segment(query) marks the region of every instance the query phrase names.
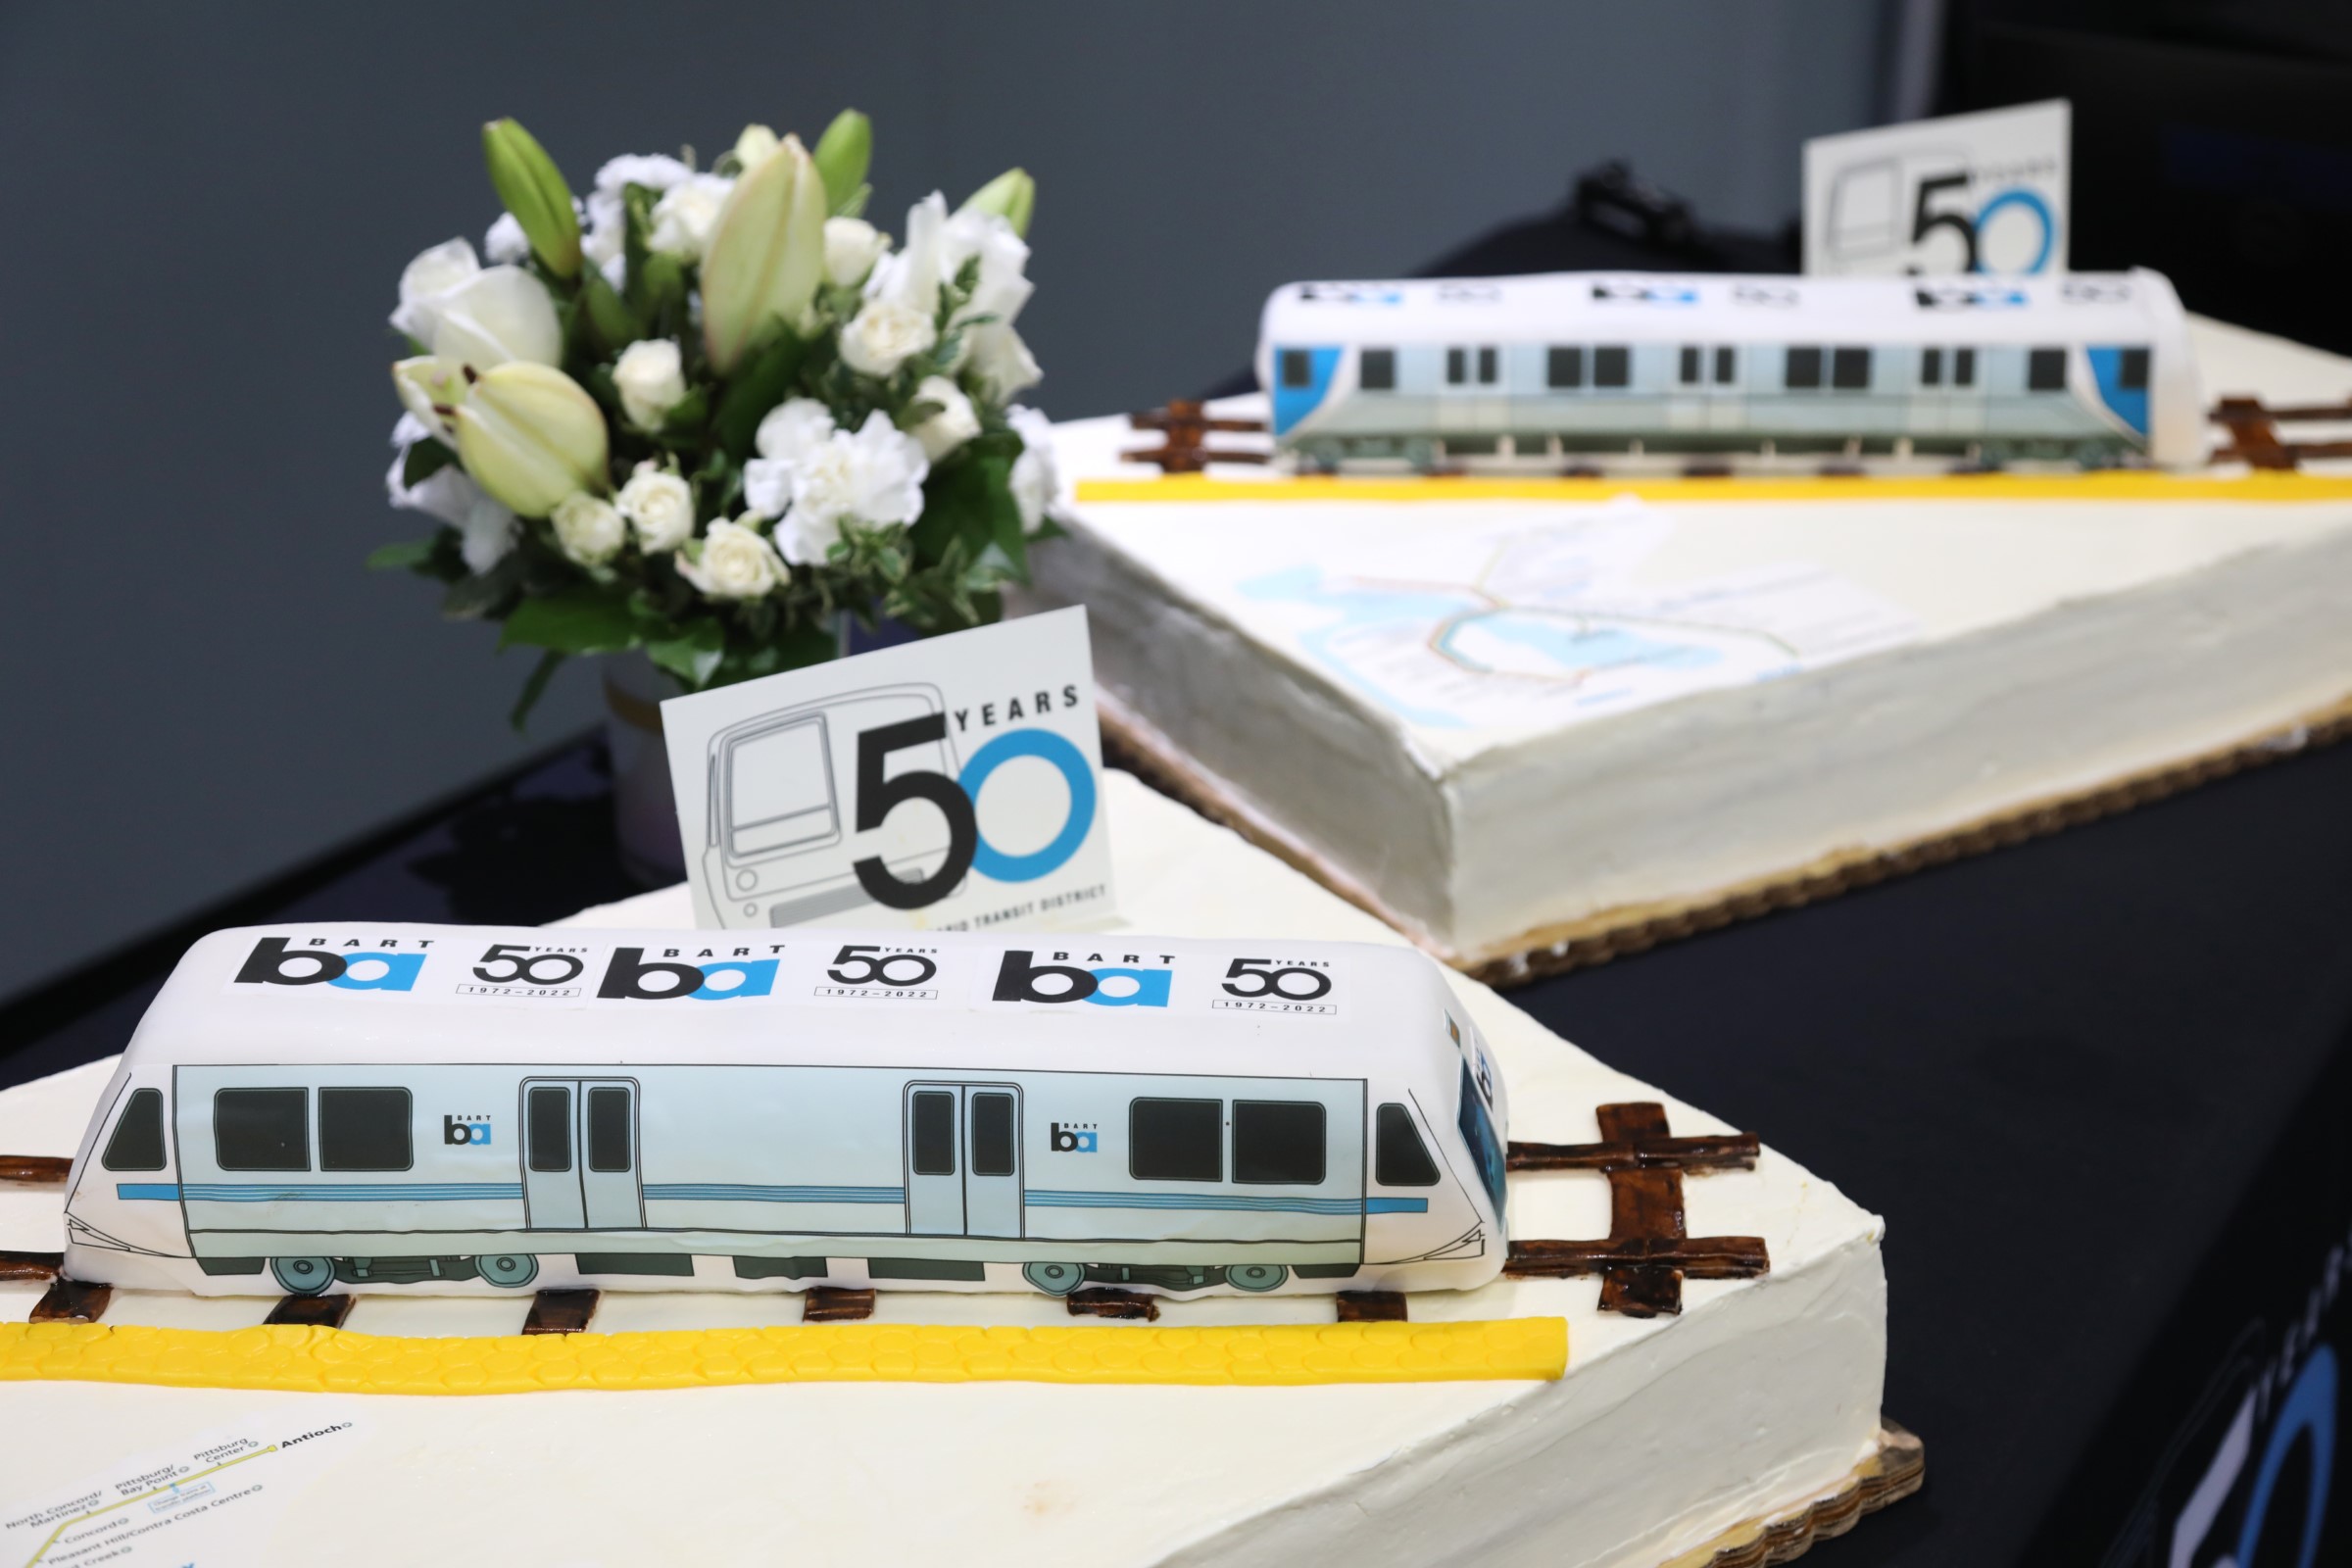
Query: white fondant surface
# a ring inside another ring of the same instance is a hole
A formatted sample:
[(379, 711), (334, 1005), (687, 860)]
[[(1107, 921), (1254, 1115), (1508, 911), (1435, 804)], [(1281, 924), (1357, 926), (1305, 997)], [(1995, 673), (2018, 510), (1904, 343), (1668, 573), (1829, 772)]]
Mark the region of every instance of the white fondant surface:
[[(1546, 925), (1791, 873), (1837, 852), (1890, 847), (2249, 739), (2352, 694), (2352, 503), (1876, 500), (1854, 479), (1848, 499), (1595, 505), (1527, 500), (1085, 502), (1069, 538), (1038, 553), (1042, 601), (1090, 605), (1099, 675), (1127, 705), (1237, 796), (1443, 948), (1476, 956)], [(2207, 385), (2288, 403), (2352, 393), (2352, 362), (2212, 322), (2191, 321)], [(1495, 561), (1534, 548), (1550, 564), (1510, 573), (1499, 602), (1584, 631), (1589, 611), (1613, 634), (1564, 646), (1525, 613), (1465, 642), (1449, 614), (1490, 602)], [(1063, 469), (1079, 478), (1149, 475), (1117, 455), (1138, 440), (1119, 418), (1060, 425)], [(1753, 583), (1802, 579), (1816, 615), (1842, 612), (1854, 636), (1765, 637), (1784, 628)], [(1739, 627), (1733, 641), (1676, 627), (1675, 614)], [(1331, 636), (1345, 615), (1372, 623)], [(1560, 659), (1579, 685), (1562, 696)]]
[[(1596, 1311), (1598, 1281), (1516, 1282), (1412, 1298), (1417, 1321), (1556, 1313), (1570, 1324), (1569, 1374), (1557, 1382), (1238, 1389), (811, 1384), (645, 1393), (367, 1399), (360, 1442), (243, 1561), (312, 1562), (327, 1541), (339, 1562), (404, 1564), (432, 1553), (556, 1564), (896, 1559), (1007, 1565), (1542, 1563), (1547, 1568), (1634, 1568), (1662, 1561), (1737, 1522), (1831, 1487), (1871, 1449), (1883, 1379), (1886, 1312), (1878, 1219), (1769, 1147), (1756, 1169), (1688, 1179), (1690, 1233), (1765, 1237), (1774, 1269), (1757, 1282), (1690, 1282), (1682, 1317), (1641, 1322)], [(1161, 933), (1396, 941), (1386, 928), (1240, 840), (1114, 773), (1105, 794), (1119, 887), (1133, 926)], [(305, 1396), (67, 1384), (0, 1384), (0, 1413), (42, 1441), (13, 1447), (0, 1503), (71, 1484), (105, 1462), (270, 1409), (298, 1414)], [(1676, 1132), (1725, 1130), (1725, 1123), (1592, 1060), (1480, 985), (1452, 977), (1505, 1070), (1517, 1137), (1567, 1142), (1596, 1137), (1596, 1103), (1661, 1099)], [(0, 1150), (68, 1152), (77, 1141), (111, 1060), (0, 1094)], [(599, 1330), (797, 1322), (797, 1297), (607, 1296)], [(1593, 1174), (1514, 1177), (1510, 1227), (1519, 1236), (1598, 1237), (1609, 1226), (1605, 1181)], [(519, 1325), (516, 1301), (366, 1298), (346, 1327), (384, 1334), (509, 1334)], [(885, 1294), (876, 1318), (913, 1322), (1070, 1322), (1057, 1303), (1039, 1298)], [(229, 1329), (258, 1320), (256, 1301), (120, 1293), (108, 1320)], [(61, 1240), (54, 1193), (0, 1191), (0, 1248), (54, 1250)], [(1166, 1322), (1328, 1321), (1326, 1299), (1177, 1302)], [(682, 886), (583, 913), (581, 924), (686, 925), (689, 906)], [(0, 1318), (22, 1321), (37, 1292), (0, 1285)]]

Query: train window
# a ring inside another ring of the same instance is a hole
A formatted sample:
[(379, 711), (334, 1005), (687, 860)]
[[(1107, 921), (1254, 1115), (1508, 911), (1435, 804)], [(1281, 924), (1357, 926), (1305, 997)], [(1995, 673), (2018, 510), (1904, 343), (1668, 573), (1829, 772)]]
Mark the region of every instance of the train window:
[(952, 1175), (956, 1173), (955, 1112), (955, 1094), (947, 1091), (923, 1091), (912, 1095), (911, 1135), (912, 1169), (916, 1175)]
[(1477, 379), (1481, 385), (1490, 385), (1495, 383), (1498, 377), (1498, 355), (1495, 347), (1487, 346), (1477, 349)]
[(974, 1175), (988, 1177), (1012, 1176), (1015, 1172), (1013, 1096), (1005, 1093), (988, 1092), (971, 1095), (970, 1167)]
[(1431, 1186), (1439, 1183), (1439, 1173), (1407, 1107), (1401, 1103), (1385, 1103), (1377, 1110), (1374, 1179), (1379, 1186)]
[(1937, 347), (1929, 347), (1922, 350), (1919, 375), (1920, 385), (1928, 387), (1939, 386), (1942, 378), (1942, 350)]
[(1583, 386), (1585, 373), (1584, 351), (1581, 347), (1552, 347), (1547, 352), (1547, 386), (1554, 388), (1576, 388)]
[(540, 1172), (563, 1172), (572, 1169), (571, 1141), (571, 1090), (559, 1086), (532, 1087), (526, 1098), (526, 1135), (529, 1170)]
[(308, 1091), (298, 1088), (277, 1089), (223, 1089), (215, 1093), (214, 1121), (217, 1164), (223, 1170), (309, 1171)]
[(1130, 1139), (1130, 1173), (1136, 1180), (1219, 1182), (1222, 1178), (1222, 1101), (1208, 1100), (1138, 1099), (1131, 1102)]
[(1976, 369), (1976, 351), (1972, 348), (1959, 348), (1954, 351), (1953, 371), (1953, 386), (1968, 387), (1975, 385)]
[(2060, 348), (2036, 348), (2030, 351), (2028, 368), (2028, 391), (2060, 391), (2065, 387), (2065, 351)]
[(1872, 353), (1868, 348), (1841, 347), (1834, 350), (1832, 368), (1832, 386), (1840, 390), (1866, 390), (1871, 384)]
[(1593, 349), (1593, 383), (1596, 387), (1622, 388), (1630, 385), (1630, 352), (1625, 346), (1601, 346)]
[(1361, 390), (1393, 391), (1396, 384), (1396, 350), (1385, 348), (1368, 348), (1360, 351), (1358, 383)]
[(323, 1170), (389, 1171), (413, 1168), (411, 1092), (404, 1088), (321, 1088), (318, 1092), (319, 1169)]
[(1822, 385), (1823, 350), (1818, 347), (1791, 347), (1787, 350), (1784, 382), (1787, 389), (1816, 389)]
[(594, 1087), (587, 1093), (587, 1159), (590, 1172), (626, 1172), (632, 1168), (630, 1101), (632, 1092), (622, 1087)]
[(1467, 380), (1467, 358), (1465, 349), (1457, 347), (1446, 349), (1446, 382), (1450, 385), (1461, 385)]
[(1736, 379), (1737, 354), (1734, 348), (1725, 346), (1715, 349), (1713, 380), (1719, 385), (1732, 383)]
[(134, 1090), (100, 1161), (105, 1169), (117, 1171), (151, 1171), (164, 1169), (167, 1163), (161, 1091), (152, 1087)]
[(1686, 346), (1680, 350), (1679, 377), (1682, 384), (1690, 385), (1699, 383), (1702, 378), (1702, 350), (1693, 346)]
[(1319, 1185), (1325, 1177), (1326, 1112), (1323, 1104), (1311, 1102), (1236, 1102), (1234, 1105), (1234, 1181), (1241, 1183)]
[(2144, 391), (2149, 384), (2151, 361), (2150, 351), (2145, 348), (2130, 348), (2123, 351), (2119, 361), (2118, 389), (2126, 391)]
[(1311, 385), (1312, 374), (1309, 355), (1304, 350), (1287, 349), (1279, 353), (1279, 374), (1281, 386), (1288, 388), (1304, 388)]

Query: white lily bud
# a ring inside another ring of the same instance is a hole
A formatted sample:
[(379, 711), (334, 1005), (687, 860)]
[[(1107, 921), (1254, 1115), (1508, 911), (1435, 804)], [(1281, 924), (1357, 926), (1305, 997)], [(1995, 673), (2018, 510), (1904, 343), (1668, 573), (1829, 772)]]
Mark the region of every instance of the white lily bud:
[(456, 416), (458, 450), (467, 470), (484, 490), (521, 516), (545, 516), (575, 491), (601, 492), (607, 487), (608, 434), (603, 414), (589, 394), (558, 368), (518, 361), (498, 367), (478, 376)]
[(720, 375), (729, 374), (747, 350), (779, 322), (795, 327), (802, 320), (824, 274), (825, 187), (797, 137), (786, 136), (773, 155), (739, 178), (720, 210), (709, 235), (702, 266), (703, 323), (710, 362)]
[(425, 428), (447, 442), (455, 443), (455, 412), (466, 400), (468, 389), (460, 370), (429, 355), (398, 361), (392, 368), (393, 381), (404, 406)]

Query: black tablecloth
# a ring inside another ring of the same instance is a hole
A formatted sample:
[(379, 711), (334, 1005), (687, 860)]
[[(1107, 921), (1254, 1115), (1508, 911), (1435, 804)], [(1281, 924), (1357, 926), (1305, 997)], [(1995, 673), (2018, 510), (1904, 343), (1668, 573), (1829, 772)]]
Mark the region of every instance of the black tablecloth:
[[(2352, 1196), (2352, 747), (2286, 761), (2128, 815), (1513, 992), (1512, 1000), (1594, 1054), (1760, 1134), (1887, 1218), (1891, 1353), (1885, 1408), (1927, 1441), (1929, 1488), (1819, 1551), (1823, 1565), (2172, 1564), (2179, 1518), (2219, 1495), (2195, 1568), (2232, 1551), (2258, 1494), (2269, 1526), (2253, 1567), (2352, 1561), (2352, 1531), (2330, 1514), (2316, 1557), (2295, 1551), (2311, 1505), (2352, 1513), (2352, 1486), (2312, 1488), (2309, 1455), (2325, 1447), (2341, 1482), (2352, 1445), (2333, 1446), (2333, 1397), (2317, 1397), (2347, 1323), (2338, 1301)], [(239, 921), (347, 918), (535, 923), (630, 892), (613, 852), (601, 750), (588, 741), (18, 1005), (0, 1020), (0, 1084), (118, 1051), (163, 972), (195, 928)]]

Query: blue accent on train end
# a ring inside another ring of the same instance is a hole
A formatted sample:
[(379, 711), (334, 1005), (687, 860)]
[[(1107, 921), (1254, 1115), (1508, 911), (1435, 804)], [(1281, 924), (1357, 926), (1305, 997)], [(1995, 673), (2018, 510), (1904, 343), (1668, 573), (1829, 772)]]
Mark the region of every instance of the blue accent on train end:
[(1364, 1209), (1367, 1214), (1399, 1213), (1426, 1213), (1428, 1209), (1428, 1200), (1424, 1199), (1394, 1198), (1376, 1198), (1365, 1199)]
[(119, 1200), (177, 1201), (180, 1197), (180, 1187), (174, 1183), (119, 1183), (117, 1189)]
[(2149, 395), (2146, 385), (2127, 390), (2121, 386), (2123, 361), (2127, 350), (2119, 347), (2092, 347), (2085, 350), (2101, 402), (2144, 440), (2149, 434)]
[[(1328, 393), (1342, 351), (1338, 346), (1303, 349), (1276, 347), (1270, 359), (1274, 384), (1272, 388), (1273, 432), (1277, 437), (1290, 430), (1319, 407)], [(1286, 355), (1304, 354), (1308, 359), (1309, 380), (1305, 387), (1284, 386), (1283, 366)]]

